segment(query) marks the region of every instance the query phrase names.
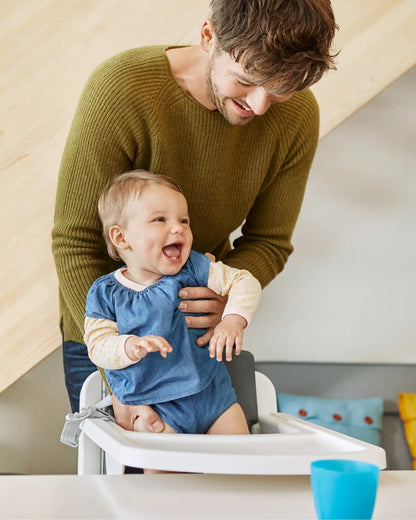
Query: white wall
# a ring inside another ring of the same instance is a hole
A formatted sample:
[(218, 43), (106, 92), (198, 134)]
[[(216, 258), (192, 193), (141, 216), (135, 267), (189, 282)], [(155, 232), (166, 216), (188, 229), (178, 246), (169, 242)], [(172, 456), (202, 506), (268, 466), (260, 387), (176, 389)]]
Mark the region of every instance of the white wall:
[[(416, 362), (415, 335), (415, 280), (414, 269), (416, 257), (415, 233), (416, 167), (416, 107), (414, 100), (416, 73), (414, 69), (322, 141), (315, 160), (303, 208), (294, 238), (295, 251), (284, 272), (265, 290), (260, 309), (246, 336), (246, 346), (253, 350), (258, 360), (329, 361)], [(62, 357), (60, 348), (0, 396), (0, 473), (76, 473), (76, 450), (60, 444), (59, 437), (69, 405), (63, 381)]]
[(260, 308), (246, 335), (246, 346), (254, 351), (258, 360), (295, 361), (416, 363), (416, 269), (416, 105), (414, 99), (416, 88), (416, 67), (408, 73), (321, 141), (313, 166), (303, 207), (293, 239), (295, 250), (284, 271), (265, 289)]
[(76, 462), (77, 450), (64, 445), (60, 443), (60, 435), (64, 422), (66, 413), (71, 413), (64, 383), (64, 377), (62, 363), (62, 350), (58, 349), (41, 363), (30, 371), (16, 383), (0, 394), (0, 473), (35, 474), (57, 474), (76, 473)]

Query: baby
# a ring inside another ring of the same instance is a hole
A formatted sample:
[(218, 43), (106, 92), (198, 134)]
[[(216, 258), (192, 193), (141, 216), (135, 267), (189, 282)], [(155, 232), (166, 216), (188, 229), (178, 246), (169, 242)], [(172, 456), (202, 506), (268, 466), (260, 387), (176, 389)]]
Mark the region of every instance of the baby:
[[(108, 383), (115, 397), (123, 404), (151, 404), (165, 425), (164, 432), (173, 433), (249, 434), (244, 414), (236, 398), (227, 369), (222, 361), (224, 351), (226, 360), (231, 360), (234, 345), (236, 356), (242, 351), (243, 330), (250, 321), (259, 302), (261, 290), (259, 282), (247, 271), (234, 269), (219, 262), (213, 262), (206, 256), (191, 250), (193, 240), (186, 198), (171, 178), (138, 170), (119, 175), (103, 192), (99, 201), (99, 210), (109, 254), (114, 260), (122, 259), (126, 266), (97, 279), (89, 290), (86, 303), (85, 338), (91, 360), (98, 366), (104, 368)], [(180, 301), (178, 293), (181, 288), (191, 286), (207, 286), (219, 294), (229, 296), (221, 322), (217, 325), (209, 344), (201, 348), (196, 345), (196, 338), (201, 335), (201, 329), (188, 329), (184, 315), (178, 308)], [(146, 431), (138, 416), (134, 425), (134, 431)]]

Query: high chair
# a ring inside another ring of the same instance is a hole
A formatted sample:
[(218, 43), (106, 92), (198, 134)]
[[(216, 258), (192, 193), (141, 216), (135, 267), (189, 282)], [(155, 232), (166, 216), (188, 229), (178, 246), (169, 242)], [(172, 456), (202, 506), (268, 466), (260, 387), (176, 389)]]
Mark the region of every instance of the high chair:
[[(336, 432), (283, 413), (278, 413), (276, 391), (273, 384), (265, 375), (254, 370), (254, 358), (249, 352), (243, 351), (240, 356), (234, 358), (232, 362), (226, 364), (231, 376), (238, 400), (243, 409), (252, 435), (219, 435), (138, 433), (125, 430), (112, 421), (105, 418), (87, 418), (81, 425), (78, 452), (78, 474), (123, 474), (125, 466), (184, 472), (234, 474), (309, 474), (311, 461), (327, 458), (355, 459), (374, 463), (382, 469), (386, 468), (386, 456), (382, 448)], [(89, 376), (83, 385), (80, 397), (80, 409), (95, 406), (105, 395), (105, 386), (98, 370)]]

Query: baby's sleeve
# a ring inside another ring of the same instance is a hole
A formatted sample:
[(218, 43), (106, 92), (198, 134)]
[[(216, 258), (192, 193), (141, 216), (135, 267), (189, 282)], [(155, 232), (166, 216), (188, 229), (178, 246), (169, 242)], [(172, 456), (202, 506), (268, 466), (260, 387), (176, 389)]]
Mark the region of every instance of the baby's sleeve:
[(261, 295), (261, 286), (259, 282), (249, 271), (236, 269), (226, 265), (221, 262), (211, 262), (209, 270), (208, 287), (220, 295), (228, 295), (228, 300), (222, 317), (232, 314), (237, 314), (246, 319), (247, 325), (250, 323), (259, 303)]
[(112, 302), (113, 298), (111, 284), (107, 283), (107, 277), (102, 277), (93, 283), (87, 295), (84, 328), (84, 341), (87, 346), (89, 356), (92, 362), (97, 366), (101, 368), (115, 370), (124, 368), (134, 363), (127, 355), (125, 351), (125, 342), (131, 335), (120, 335), (115, 317), (115, 313)]
[(129, 358), (125, 351), (125, 342), (131, 335), (120, 335), (118, 329), (117, 323), (111, 320), (86, 317), (84, 324), (84, 341), (87, 346), (90, 359), (97, 366), (106, 369), (118, 370), (131, 365), (135, 362)]

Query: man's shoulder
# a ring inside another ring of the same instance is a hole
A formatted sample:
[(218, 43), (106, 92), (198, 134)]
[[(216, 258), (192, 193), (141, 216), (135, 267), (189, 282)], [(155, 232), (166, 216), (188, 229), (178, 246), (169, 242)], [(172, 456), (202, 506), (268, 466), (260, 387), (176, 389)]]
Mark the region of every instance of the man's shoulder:
[(285, 118), (291, 121), (296, 121), (308, 118), (314, 119), (319, 118), (319, 109), (318, 104), (314, 95), (310, 89), (299, 92), (295, 92), (290, 99), (282, 103), (274, 103), (270, 108), (269, 112), (271, 117)]
[(154, 70), (161, 69), (166, 69), (167, 65), (167, 59), (165, 53), (166, 46), (145, 46), (126, 50), (107, 59), (95, 68), (92, 74), (93, 76), (117, 74), (130, 75), (138, 72), (152, 74)]
[(300, 113), (303, 117), (307, 116), (310, 118), (316, 119), (319, 118), (319, 107), (316, 99), (313, 93), (309, 88), (305, 90), (300, 92), (296, 92), (289, 101), (291, 101), (290, 107), (298, 113)]
[(306, 129), (316, 135), (319, 131), (319, 107), (314, 95), (309, 89), (303, 91), (294, 93), (290, 99), (282, 103), (274, 103), (269, 109), (264, 117), (264, 121), (273, 132), (281, 136), (285, 134), (288, 136), (297, 134), (300, 131), (306, 131)]
[(83, 95), (89, 103), (94, 103), (106, 111), (121, 110), (125, 113), (134, 113), (137, 109), (137, 103), (147, 107), (146, 103), (151, 103), (167, 83), (171, 82), (168, 62), (165, 52), (166, 46), (148, 46), (124, 51), (107, 59), (93, 70), (85, 87)]

